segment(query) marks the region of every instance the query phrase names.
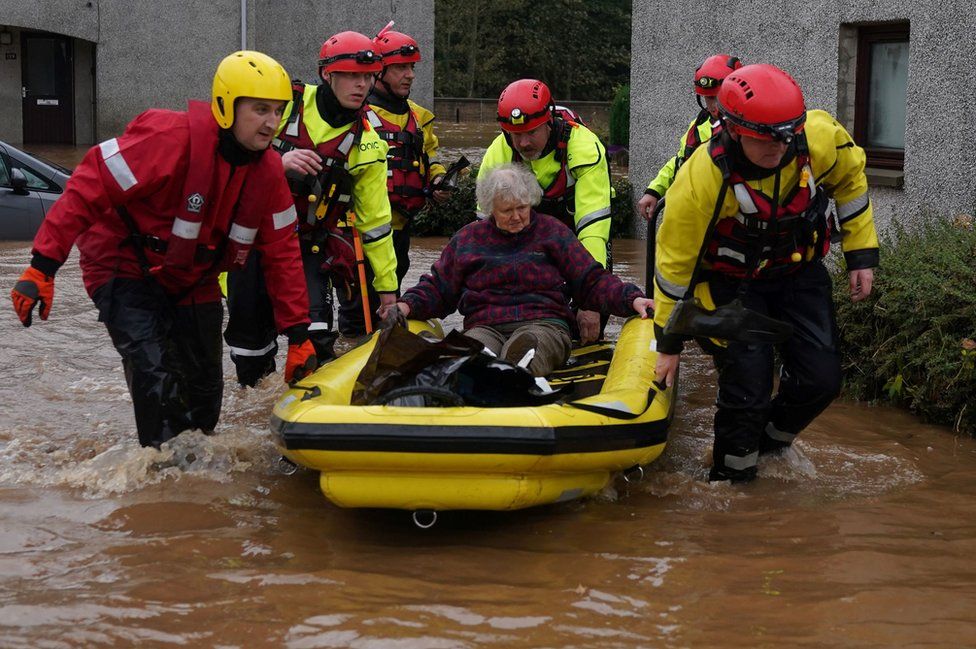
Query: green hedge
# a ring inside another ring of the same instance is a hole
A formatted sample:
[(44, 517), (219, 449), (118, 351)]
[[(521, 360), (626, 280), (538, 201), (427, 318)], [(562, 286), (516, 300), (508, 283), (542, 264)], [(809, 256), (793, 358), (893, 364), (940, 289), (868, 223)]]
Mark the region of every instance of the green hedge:
[[(479, 169), (474, 165), (468, 175), (459, 178), (458, 187), (447, 202), (441, 205), (432, 203), (414, 218), (411, 227), (412, 234), (416, 236), (452, 236), (455, 232), (475, 218), (475, 180)], [(631, 183), (626, 179), (621, 179), (614, 182), (615, 197), (611, 200), (611, 238), (631, 237), (633, 219), (635, 214), (631, 196)]]
[(835, 299), (838, 309), (838, 322), (843, 342), (843, 361), (845, 368), (845, 394), (856, 399), (881, 400), (907, 407), (926, 421), (948, 425), (961, 432), (976, 434), (976, 281), (976, 236), (971, 217), (959, 216), (952, 223), (937, 219), (917, 232), (898, 231), (881, 245), (881, 268), (875, 273), (874, 290), (869, 299), (857, 304), (851, 304), (846, 270), (841, 269), (835, 278)]
[(616, 91), (610, 107), (610, 127), (609, 140), (611, 144), (629, 146), (630, 95), (630, 85), (626, 84), (619, 87)]

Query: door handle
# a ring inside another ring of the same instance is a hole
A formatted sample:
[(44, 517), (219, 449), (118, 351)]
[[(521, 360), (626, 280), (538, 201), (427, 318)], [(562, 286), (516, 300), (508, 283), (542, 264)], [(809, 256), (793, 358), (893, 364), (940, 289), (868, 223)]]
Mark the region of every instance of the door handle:
[(26, 86), (22, 86), (22, 99), (26, 98), (27, 94), (27, 90)]

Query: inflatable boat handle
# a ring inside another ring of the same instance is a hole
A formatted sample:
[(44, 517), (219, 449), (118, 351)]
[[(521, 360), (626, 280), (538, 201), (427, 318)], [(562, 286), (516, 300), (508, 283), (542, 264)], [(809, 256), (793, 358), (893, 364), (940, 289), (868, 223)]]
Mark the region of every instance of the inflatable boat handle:
[(295, 474), (298, 469), (298, 465), (293, 462), (285, 456), (281, 456), (279, 459), (277, 468), (282, 475), (289, 476)]
[(631, 484), (637, 484), (643, 481), (644, 475), (644, 468), (638, 464), (623, 471), (623, 478), (626, 483)]
[(412, 520), (417, 527), (421, 529), (429, 529), (436, 524), (438, 517), (438, 513), (433, 510), (417, 510), (412, 513)]

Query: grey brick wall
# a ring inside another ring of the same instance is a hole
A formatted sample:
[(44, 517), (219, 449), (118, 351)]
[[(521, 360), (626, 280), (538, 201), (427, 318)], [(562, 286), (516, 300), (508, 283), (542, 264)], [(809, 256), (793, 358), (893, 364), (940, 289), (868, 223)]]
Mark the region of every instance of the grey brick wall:
[[(188, 98), (208, 99), (213, 71), (221, 58), (241, 46), (241, 0), (189, 0), (182, 2), (160, 2), (156, 0), (0, 0), (0, 26), (47, 31), (70, 36), (94, 43), (97, 58), (95, 84), (95, 132), (98, 139), (119, 133), (136, 114), (150, 107), (183, 109)], [(434, 0), (247, 0), (247, 45), (276, 57), (294, 78), (315, 79), (315, 63), (323, 39), (339, 31), (353, 29), (372, 36), (393, 17), (399, 30), (411, 33), (419, 42), (423, 53), (413, 98), (429, 108), (433, 102)], [(20, 62), (0, 63), (0, 139), (16, 142), (21, 139)], [(79, 127), (79, 143), (83, 143), (84, 129)], [(81, 96), (76, 101), (88, 101), (90, 114), (91, 99)]]
[(726, 51), (748, 62), (773, 62), (791, 73), (801, 85), (809, 108), (823, 108), (849, 122), (850, 61), (841, 55), (842, 25), (903, 21), (910, 22), (904, 185), (903, 189), (871, 188), (878, 226), (885, 231), (895, 220), (912, 226), (926, 218), (972, 211), (976, 202), (976, 183), (973, 179), (976, 151), (968, 133), (976, 117), (976, 102), (972, 100), (976, 70), (971, 58), (976, 49), (976, 2), (969, 0), (919, 3), (900, 0), (879, 3), (866, 0), (794, 2), (779, 0), (746, 0), (721, 5), (678, 0), (669, 4), (639, 0), (633, 1), (631, 151), (631, 177), (638, 197), (661, 164), (676, 151), (679, 138), (697, 109), (691, 84), (695, 68), (707, 55)]

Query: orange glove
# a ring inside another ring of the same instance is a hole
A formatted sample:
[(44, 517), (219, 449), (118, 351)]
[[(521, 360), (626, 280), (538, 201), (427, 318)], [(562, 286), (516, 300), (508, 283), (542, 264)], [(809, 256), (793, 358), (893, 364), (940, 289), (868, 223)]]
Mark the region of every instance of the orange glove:
[(314, 347), (309, 339), (299, 344), (289, 344), (285, 372), (285, 382), (290, 384), (303, 378), (312, 372), (317, 368), (317, 360)]
[(40, 301), (40, 308), (39, 315), (42, 320), (47, 320), (52, 306), (54, 291), (54, 278), (31, 266), (27, 268), (21, 276), (11, 292), (11, 297), (15, 311), (25, 327), (29, 327), (32, 323), (32, 312), (36, 304)]

